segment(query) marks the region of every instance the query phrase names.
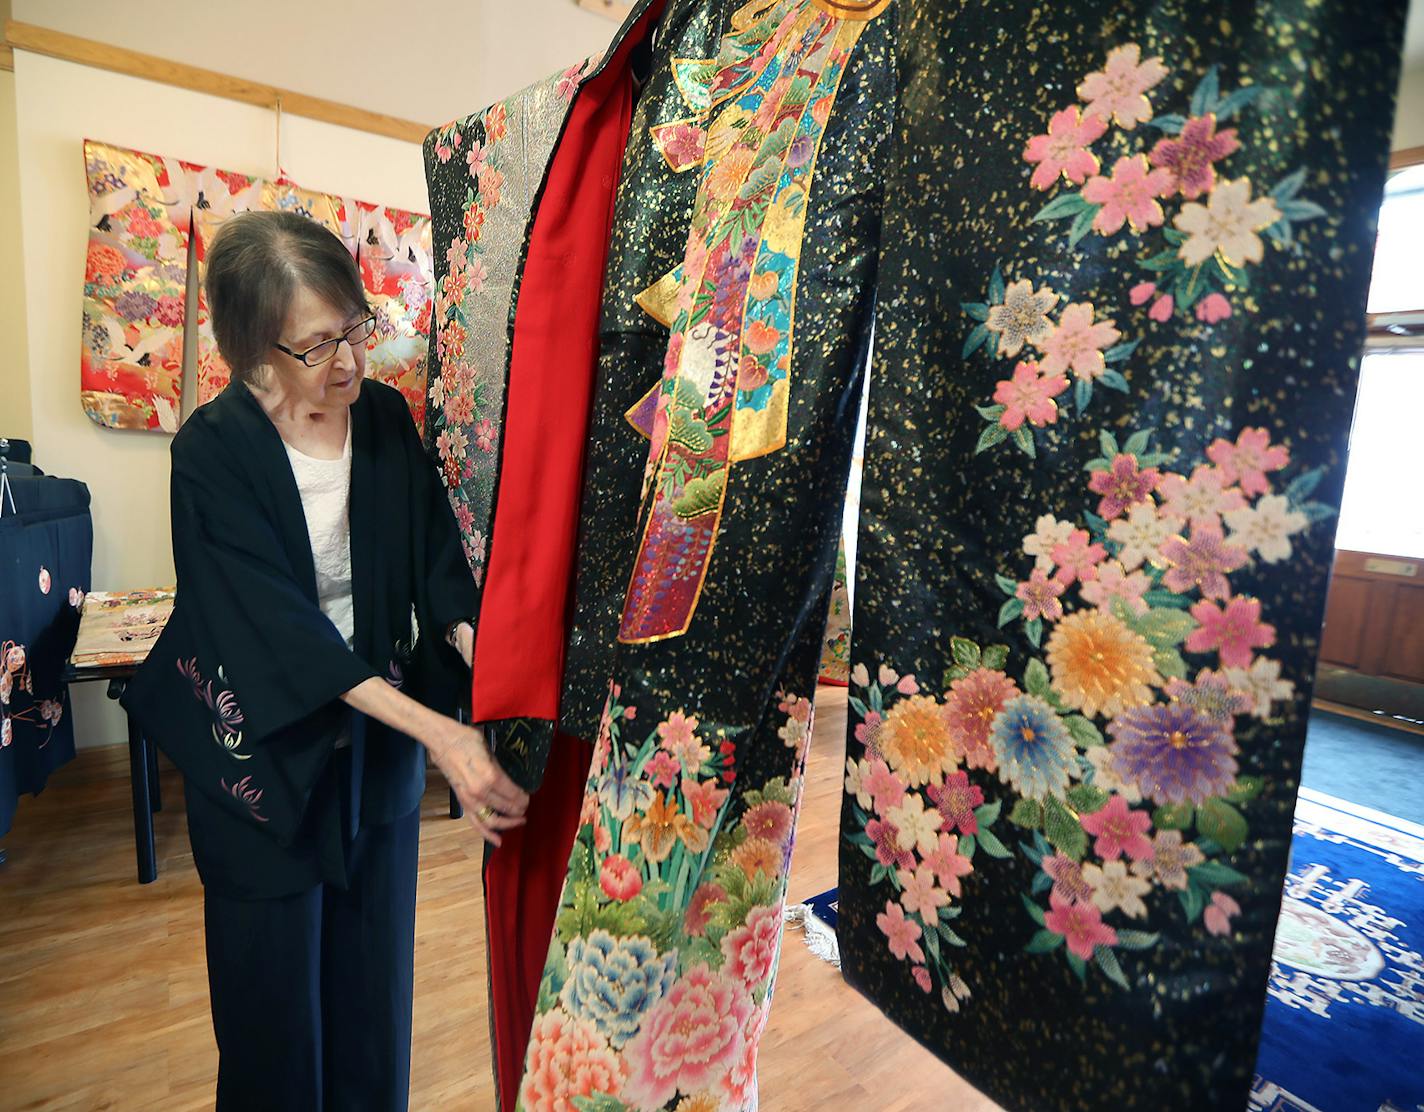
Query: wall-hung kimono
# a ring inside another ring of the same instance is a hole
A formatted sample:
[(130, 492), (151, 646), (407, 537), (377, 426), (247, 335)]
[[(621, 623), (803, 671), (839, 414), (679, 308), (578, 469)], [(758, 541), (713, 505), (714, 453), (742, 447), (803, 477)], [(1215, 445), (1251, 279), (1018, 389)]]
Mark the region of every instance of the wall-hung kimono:
[[(788, 869), (863, 375), (870, 374), (841, 851), (840, 942), (847, 977), (901, 1026), (1005, 1106), (1034, 1109), (1243, 1107), (1248, 1089), (1282, 880), (1360, 345), (1375, 214), (1383, 181), (1404, 4), (1297, 3), (1034, 3), (673, 0), (636, 9), (628, 27), (659, 17), (649, 73), (627, 123), (621, 169), (580, 185), (614, 213), (607, 239), (582, 246), (605, 261), (597, 352), (561, 369), (591, 395), (571, 434), (585, 453), (578, 545), (549, 582), (575, 581), (573, 613), (547, 619), (562, 680), (533, 712), (594, 743), (557, 914), (525, 928), (538, 942), (552, 929), (521, 1078), (501, 1077), (526, 1108), (745, 1109), (756, 1105), (756, 1052), (770, 1007)], [(513, 414), (521, 317), (557, 293), (536, 281), (541, 214), (571, 203), (556, 168), (573, 126), (554, 139), (489, 335), (516, 352), (507, 373)], [(500, 516), (519, 430), (494, 407), (476, 447)], [(474, 542), (489, 570), (481, 612), (522, 603), (492, 572), (521, 543), (496, 523)], [(478, 220), (482, 148), (470, 147), (466, 190), (433, 195), (436, 226)], [(436, 311), (435, 346), (472, 342), (451, 299)], [(442, 283), (478, 267), (462, 240)], [(571, 70), (571, 116), (590, 87)]]
[[(84, 146), (90, 205), (90, 234), (85, 273), (81, 385), (81, 401), (91, 420), (108, 427), (176, 431), (180, 418), (190, 245), (200, 269), (213, 235), (231, 214), (250, 210), (291, 210), (313, 218), (341, 237), (358, 261), (377, 327), (368, 355), (367, 374), (402, 391), (418, 424), (423, 421), (431, 295), (430, 222), (427, 216), (303, 189), (286, 179), (273, 181), (88, 141)], [(206, 299), (199, 284), (195, 318), (198, 330), (196, 404), (206, 403), (226, 385), (229, 375), (212, 334)]]

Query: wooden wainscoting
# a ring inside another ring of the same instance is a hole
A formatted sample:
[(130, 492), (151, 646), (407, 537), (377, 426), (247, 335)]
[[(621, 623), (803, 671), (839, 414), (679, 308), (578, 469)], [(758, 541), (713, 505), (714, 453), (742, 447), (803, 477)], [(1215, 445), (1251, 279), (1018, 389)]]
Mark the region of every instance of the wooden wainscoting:
[(1320, 662), (1366, 675), (1424, 685), (1424, 560), (1344, 550), (1337, 554), (1328, 602)]

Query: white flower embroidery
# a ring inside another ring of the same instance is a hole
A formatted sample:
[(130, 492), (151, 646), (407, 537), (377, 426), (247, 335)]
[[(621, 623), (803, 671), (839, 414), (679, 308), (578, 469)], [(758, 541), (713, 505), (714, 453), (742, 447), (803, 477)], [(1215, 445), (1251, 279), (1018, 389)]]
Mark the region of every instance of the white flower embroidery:
[(1232, 531), (1229, 541), (1258, 552), (1263, 560), (1273, 563), (1288, 559), (1292, 553), (1290, 537), (1307, 527), (1308, 519), (1304, 513), (1290, 509), (1288, 499), (1280, 495), (1267, 495), (1260, 498), (1254, 507), (1227, 512), (1224, 516)]
[(1248, 669), (1232, 668), (1225, 669), (1225, 676), (1233, 688), (1247, 695), (1253, 700), (1252, 715), (1263, 720), (1270, 717), (1275, 701), (1292, 699), (1294, 692), (1294, 683), (1280, 678), (1281, 666), (1279, 662), (1262, 657), (1256, 659)]
[(1205, 205), (1194, 202), (1185, 204), (1173, 221), (1177, 229), (1188, 234), (1188, 239), (1179, 246), (1179, 256), (1190, 266), (1199, 266), (1218, 252), (1226, 262), (1234, 266), (1260, 262), (1263, 256), (1263, 244), (1257, 233), (1279, 220), (1282, 215), (1271, 197), (1250, 198), (1251, 186), (1249, 179), (1221, 182), (1210, 194)]
[(1139, 503), (1130, 509), (1127, 517), (1113, 521), (1108, 530), (1108, 538), (1123, 546), (1117, 557), (1125, 570), (1130, 572), (1140, 567), (1147, 559), (1160, 566), (1163, 562), (1158, 550), (1163, 543), (1182, 529), (1184, 523), (1182, 518), (1160, 513), (1157, 507), (1149, 503)]
[(1036, 567), (1046, 573), (1052, 570), (1054, 563), (1051, 553), (1056, 546), (1067, 543), (1076, 528), (1071, 521), (1060, 521), (1050, 514), (1043, 514), (1036, 520), (1034, 533), (1025, 536), (1022, 546), (1024, 553), (1034, 557)]

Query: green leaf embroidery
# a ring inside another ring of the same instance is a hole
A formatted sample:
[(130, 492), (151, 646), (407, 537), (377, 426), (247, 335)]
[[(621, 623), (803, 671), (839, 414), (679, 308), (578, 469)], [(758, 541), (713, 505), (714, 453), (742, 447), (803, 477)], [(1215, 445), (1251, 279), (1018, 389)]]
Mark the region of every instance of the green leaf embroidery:
[(1012, 579), (996, 572), (995, 577), (996, 584), (1003, 593), (1011, 597), (1015, 597), (1017, 593), (1017, 583)]
[(981, 453), (1001, 443), (1008, 438), (1008, 432), (1001, 424), (995, 423), (986, 426), (975, 447), (975, 454)]
[(1179, 134), (1185, 126), (1186, 118), (1179, 114), (1164, 114), (1150, 120), (1149, 125), (1169, 134)]
[(1107, 369), (1098, 377), (1098, 382), (1107, 388), (1123, 393), (1129, 392), (1129, 386), (1125, 377), (1117, 370)]
[(1094, 951), (1094, 962), (1103, 973), (1114, 983), (1125, 989), (1130, 989), (1130, 985), (1123, 972), (1116, 956), (1110, 948), (1099, 944)]
[(1091, 205), (1078, 192), (1065, 192), (1055, 198), (1038, 211), (1033, 218), (1033, 222), (1042, 222), (1062, 219), (1079, 214), (1090, 207), (1095, 213), (1099, 206)]
[(1021, 893), (1021, 898), (1032, 919), (1042, 927), (1045, 922), (1045, 914), (1041, 907), (1027, 895)]
[(1022, 600), (1014, 598), (1006, 601), (1002, 606), (999, 613), (998, 624), (1000, 629), (1024, 614), (1025, 605)]
[(977, 838), (973, 835), (964, 835), (959, 838), (957, 845), (958, 852), (965, 857), (972, 860), (977, 848)]
[(1190, 828), (1194, 820), (1195, 810), (1191, 804), (1187, 803), (1163, 805), (1155, 809), (1153, 816), (1153, 826), (1160, 830), (1180, 830), (1184, 831)]
[(981, 651), (975, 643), (965, 638), (956, 636), (951, 638), (951, 652), (954, 660), (958, 663), (970, 668), (978, 667), (981, 657)]
[(1170, 649), (1182, 643), (1200, 624), (1191, 615), (1179, 609), (1150, 610), (1146, 615), (1139, 617), (1132, 623), (1137, 632), (1159, 649)]
[(1006, 665), (1009, 654), (1008, 646), (1000, 644), (987, 646), (983, 651), (982, 660), (982, 667), (992, 670), (1002, 670)]
[(1041, 928), (1024, 948), (1025, 952), (1038, 954), (1052, 952), (1064, 943), (1064, 936), (1051, 931), (1045, 928)]
[(1188, 922), (1193, 924), (1200, 916), (1204, 907), (1205, 899), (1202, 890), (1194, 884), (1190, 884), (1186, 889), (1178, 893)]
[(1092, 398), (1092, 383), (1086, 379), (1078, 379), (1074, 386), (1074, 399), (1077, 410), (1081, 415), (1088, 407)]
[(1257, 797), (1264, 788), (1264, 778), (1257, 776), (1243, 776), (1238, 778), (1234, 786), (1226, 795), (1226, 799), (1233, 803), (1245, 803)]
[(967, 358), (972, 354), (988, 340), (991, 334), (987, 327), (983, 324), (978, 324), (969, 334), (963, 346), (961, 353), (961, 358)]
[(961, 307), (964, 312), (976, 321), (983, 322), (987, 320), (989, 313), (989, 306), (984, 303), (962, 303)]
[(1035, 799), (1021, 798), (1015, 802), (1009, 816), (1009, 821), (1018, 826), (1029, 829), (1040, 829), (1043, 823), (1043, 809), (1041, 803)]
[(990, 278), (989, 293), (989, 302), (994, 303), (1001, 303), (1005, 296), (1005, 282), (1000, 267), (996, 264)]
[(998, 859), (1009, 859), (1014, 855), (988, 828), (981, 828), (978, 837), (978, 843), (989, 856)]
[(1099, 788), (1089, 784), (1077, 784), (1067, 792), (1068, 802), (1081, 814), (1098, 812), (1106, 805), (1110, 797), (1109, 793)]
[(1026, 426), (1021, 426), (1013, 431), (1012, 437), (1017, 448), (1030, 458), (1036, 458), (1036, 450), (1033, 435)]
[(999, 817), (1002, 807), (1002, 801), (994, 801), (982, 805), (975, 809), (974, 814), (978, 823), (984, 826), (992, 825)]
[(1180, 653), (1175, 649), (1158, 649), (1154, 654), (1154, 663), (1159, 673), (1166, 678), (1184, 679), (1187, 674), (1187, 666)]
[(1007, 410), (1007, 406), (1002, 404), (987, 406), (976, 406), (975, 408), (977, 413), (986, 420), (997, 422), (1003, 414)]
[(1099, 437), (1102, 455), (1110, 460), (1115, 458), (1121, 452), (1117, 441), (1114, 435), (1106, 430), (1102, 430)]
[(1051, 679), (1047, 668), (1041, 660), (1034, 658), (1029, 661), (1024, 674), (1024, 686), (1027, 693), (1046, 699), (1051, 695)]
[(1049, 842), (1061, 852), (1075, 861), (1080, 861), (1086, 852), (1088, 839), (1080, 824), (1077, 816), (1055, 797), (1049, 796), (1044, 802), (1044, 832)]
[(1146, 452), (1150, 442), (1150, 438), (1154, 430), (1149, 428), (1132, 434), (1127, 441), (1124, 449), (1127, 454), (1139, 457)]
[(1075, 744), (1081, 748), (1093, 748), (1104, 744), (1104, 739), (1098, 727), (1087, 718), (1081, 715), (1072, 715), (1064, 718), (1064, 723)]
[(1219, 96), (1219, 83), (1218, 68), (1212, 65), (1199, 83), (1193, 94), (1190, 104), (1190, 115), (1198, 117), (1215, 110)]
[(1117, 947), (1128, 950), (1144, 950), (1156, 945), (1160, 937), (1158, 933), (1119, 928), (1117, 932), (1118, 939)]
[(1071, 225), (1068, 240), (1070, 247), (1074, 247), (1088, 234), (1101, 207), (1100, 205), (1091, 205), (1080, 211)]
[(1025, 623), (1025, 635), (1034, 648), (1039, 648), (1041, 644), (1043, 631), (1043, 622), (1041, 618), (1036, 618)]
[(1188, 873), (1194, 882), (1212, 887), (1218, 887), (1248, 884), (1250, 879), (1240, 872), (1220, 862), (1209, 861), (1200, 865), (1189, 868)]
[(1080, 981), (1086, 981), (1086, 964), (1083, 959), (1070, 951), (1065, 951), (1065, 956), (1070, 967)]

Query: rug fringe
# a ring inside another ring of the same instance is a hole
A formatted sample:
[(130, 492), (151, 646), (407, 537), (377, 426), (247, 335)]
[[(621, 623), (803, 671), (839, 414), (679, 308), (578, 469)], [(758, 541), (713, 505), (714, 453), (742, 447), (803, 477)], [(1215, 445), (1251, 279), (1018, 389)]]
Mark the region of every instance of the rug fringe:
[(801, 928), (807, 946), (813, 955), (839, 969), (841, 962), (838, 942), (835, 931), (820, 919), (809, 904), (788, 905), (784, 913), (784, 920), (788, 925)]

